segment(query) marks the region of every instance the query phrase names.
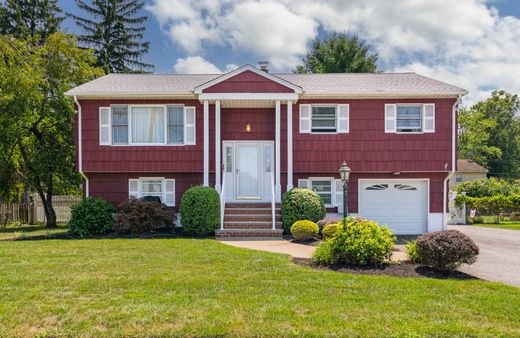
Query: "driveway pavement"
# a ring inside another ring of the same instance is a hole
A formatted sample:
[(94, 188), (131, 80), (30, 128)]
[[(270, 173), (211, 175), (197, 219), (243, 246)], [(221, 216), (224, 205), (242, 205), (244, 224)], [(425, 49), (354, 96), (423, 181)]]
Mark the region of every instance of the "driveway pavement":
[(448, 228), (458, 230), (466, 234), (474, 240), (480, 249), (480, 253), (477, 262), (470, 266), (464, 265), (459, 270), (486, 280), (495, 281), (515, 286), (520, 288), (520, 231), (503, 229), (488, 228), (468, 225), (452, 225)]

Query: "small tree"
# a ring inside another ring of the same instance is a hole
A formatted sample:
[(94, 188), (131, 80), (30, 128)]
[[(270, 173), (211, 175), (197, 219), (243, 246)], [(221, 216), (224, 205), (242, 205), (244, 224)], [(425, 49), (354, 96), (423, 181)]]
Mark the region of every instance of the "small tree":
[(47, 221), (47, 227), (56, 227), (56, 217), (52, 200), (54, 193), (78, 184), (79, 178), (75, 170), (74, 121), (74, 109), (72, 100), (63, 93), (69, 89), (102, 75), (102, 70), (94, 66), (96, 61), (91, 51), (78, 48), (74, 37), (59, 33), (49, 36), (43, 45), (34, 44), (31, 40), (18, 40), (8, 36), (0, 36), (0, 52), (2, 56), (0, 63), (0, 136), (0, 148), (9, 150), (1, 156), (3, 174), (0, 178), (9, 176), (8, 170), (14, 175), (20, 175), (28, 186), (38, 194), (42, 201)]
[(311, 49), (306, 55), (303, 60), (303, 65), (298, 66), (293, 72), (297, 73), (372, 73), (377, 71), (378, 54), (370, 52), (371, 46), (361, 39), (356, 35), (349, 35), (345, 33), (332, 33), (323, 39), (323, 41), (317, 38), (313, 41)]

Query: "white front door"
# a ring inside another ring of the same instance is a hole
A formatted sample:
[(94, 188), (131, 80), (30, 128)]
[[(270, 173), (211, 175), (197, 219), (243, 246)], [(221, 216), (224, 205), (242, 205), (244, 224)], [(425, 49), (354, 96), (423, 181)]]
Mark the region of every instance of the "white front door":
[(223, 141), (223, 184), (225, 188), (226, 201), (270, 201), (271, 197), (271, 181), (270, 176), (273, 170), (273, 141)]

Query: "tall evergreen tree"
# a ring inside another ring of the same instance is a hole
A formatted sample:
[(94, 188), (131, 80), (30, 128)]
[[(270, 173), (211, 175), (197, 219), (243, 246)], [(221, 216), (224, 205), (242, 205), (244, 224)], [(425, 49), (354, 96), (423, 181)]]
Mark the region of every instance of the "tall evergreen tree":
[(8, 34), (20, 39), (33, 38), (38, 36), (40, 44), (44, 42), (48, 36), (59, 31), (60, 24), (65, 18), (59, 15), (63, 12), (57, 5), (57, 0), (7, 0), (2, 2), (0, 9), (0, 34)]
[(76, 22), (76, 24), (84, 30), (84, 34), (78, 36), (79, 41), (86, 47), (94, 49), (100, 66), (108, 73), (142, 72), (153, 70), (153, 65), (147, 64), (141, 61), (143, 55), (147, 53), (150, 42), (142, 41), (145, 29), (144, 24), (147, 20), (147, 16), (139, 14), (144, 5), (144, 1), (136, 0), (94, 0), (89, 4), (82, 0), (75, 0), (78, 7), (86, 12), (92, 18), (86, 18), (71, 14), (70, 15)]
[(378, 54), (370, 52), (371, 46), (357, 36), (344, 33), (332, 33), (321, 40), (317, 37), (313, 42), (311, 49), (306, 55), (303, 60), (303, 65), (297, 66), (294, 72), (299, 73), (371, 73), (377, 71)]

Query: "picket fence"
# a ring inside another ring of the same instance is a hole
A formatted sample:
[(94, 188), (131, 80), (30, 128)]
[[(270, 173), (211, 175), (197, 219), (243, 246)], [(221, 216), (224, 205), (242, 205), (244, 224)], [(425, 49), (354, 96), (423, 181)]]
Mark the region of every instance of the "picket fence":
[[(0, 227), (10, 223), (34, 224), (45, 223), (46, 219), (43, 203), (37, 194), (33, 194), (30, 206), (17, 203), (0, 203)], [(72, 206), (78, 203), (82, 200), (82, 196), (68, 195), (62, 196), (53, 196), (53, 204), (58, 223), (67, 223), (70, 219), (71, 212), (70, 211)]]

